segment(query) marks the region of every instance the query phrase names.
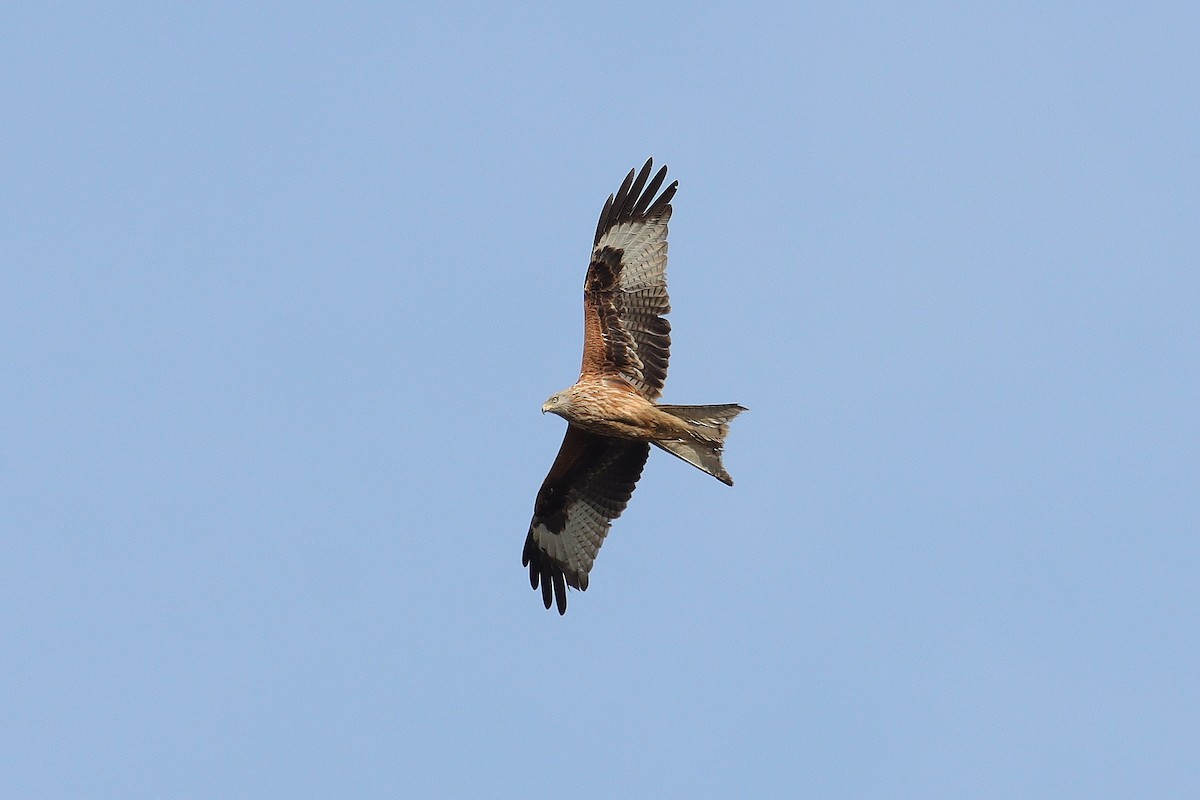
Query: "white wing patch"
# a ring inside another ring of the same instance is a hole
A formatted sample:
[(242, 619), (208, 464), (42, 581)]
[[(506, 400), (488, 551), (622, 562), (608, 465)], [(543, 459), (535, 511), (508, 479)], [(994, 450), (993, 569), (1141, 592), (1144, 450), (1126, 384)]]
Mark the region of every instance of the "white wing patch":
[(597, 253), (605, 247), (623, 250), (624, 255), (619, 284), (622, 291), (628, 293), (647, 288), (661, 288), (665, 291), (665, 270), (667, 258), (667, 225), (670, 215), (669, 211), (653, 221), (638, 221), (621, 223), (602, 235), (593, 252)]
[(553, 534), (544, 524), (536, 523), (531, 528), (535, 541), (541, 550), (572, 574), (582, 590), (587, 588), (588, 576), (598, 552), (611, 527), (611, 521), (607, 515), (586, 500), (574, 498), (568, 505), (566, 526), (562, 534)]

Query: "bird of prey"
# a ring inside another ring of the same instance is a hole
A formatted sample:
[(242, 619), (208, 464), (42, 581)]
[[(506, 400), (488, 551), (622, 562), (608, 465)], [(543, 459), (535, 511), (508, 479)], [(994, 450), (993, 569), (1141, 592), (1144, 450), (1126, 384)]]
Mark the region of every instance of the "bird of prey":
[(664, 165), (651, 180), (652, 158), (639, 171), (631, 170), (615, 195), (610, 195), (600, 215), (584, 285), (584, 349), (580, 377), (573, 386), (550, 396), (541, 409), (567, 419), (568, 428), (558, 454), (539, 491), (523, 553), (532, 588), (540, 588), (546, 610), (556, 603), (559, 614), (566, 614), (567, 586), (585, 591), (593, 563), (613, 520), (622, 513), (642, 472), (652, 443), (730, 486), (733, 482), (720, 460), (729, 422), (745, 409), (737, 404), (689, 406), (658, 404), (667, 372), (671, 328), (665, 316), (670, 309), (666, 286), (667, 232), (677, 180), (659, 193), (668, 171)]

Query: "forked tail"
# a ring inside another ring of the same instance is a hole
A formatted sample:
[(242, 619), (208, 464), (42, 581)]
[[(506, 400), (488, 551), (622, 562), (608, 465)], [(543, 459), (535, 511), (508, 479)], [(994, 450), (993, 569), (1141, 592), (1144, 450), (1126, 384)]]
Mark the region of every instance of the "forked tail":
[(653, 443), (658, 446), (728, 485), (733, 485), (733, 481), (722, 464), (721, 456), (730, 421), (746, 408), (736, 404), (714, 405), (658, 405), (659, 409), (671, 414), (687, 423), (691, 435), (690, 439), (660, 440)]

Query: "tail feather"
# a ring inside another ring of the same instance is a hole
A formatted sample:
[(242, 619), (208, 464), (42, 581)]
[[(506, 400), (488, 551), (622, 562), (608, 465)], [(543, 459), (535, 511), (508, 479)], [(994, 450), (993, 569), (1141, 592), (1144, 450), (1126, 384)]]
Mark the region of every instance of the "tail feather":
[(689, 439), (655, 440), (654, 444), (709, 474), (728, 485), (733, 485), (733, 480), (725, 469), (721, 459), (724, 441), (727, 435), (729, 422), (746, 408), (736, 404), (693, 406), (659, 405), (658, 408), (686, 422), (691, 434)]

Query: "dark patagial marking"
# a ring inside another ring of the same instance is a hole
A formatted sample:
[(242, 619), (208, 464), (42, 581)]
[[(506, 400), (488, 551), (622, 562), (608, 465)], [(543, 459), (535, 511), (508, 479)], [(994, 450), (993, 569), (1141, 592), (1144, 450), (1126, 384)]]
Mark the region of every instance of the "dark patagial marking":
[(596, 293), (612, 291), (618, 285), (619, 277), (623, 268), (622, 260), (624, 255), (624, 250), (606, 246), (594, 255), (587, 273), (587, 284), (584, 290)]

